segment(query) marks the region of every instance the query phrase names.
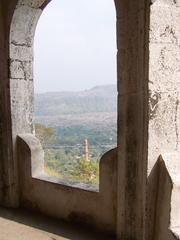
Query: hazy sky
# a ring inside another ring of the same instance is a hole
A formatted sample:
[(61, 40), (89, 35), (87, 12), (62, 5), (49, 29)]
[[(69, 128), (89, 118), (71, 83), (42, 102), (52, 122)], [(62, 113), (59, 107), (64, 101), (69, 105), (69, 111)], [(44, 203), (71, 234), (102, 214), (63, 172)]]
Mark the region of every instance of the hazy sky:
[(38, 23), (35, 36), (34, 49), (35, 60), (34, 67), (35, 92), (64, 91), (77, 91), (87, 89), (97, 85), (110, 84), (116, 84), (116, 31), (115, 26), (116, 22), (115, 17), (115, 9), (113, 0), (53, 0), (45, 9), (42, 14)]

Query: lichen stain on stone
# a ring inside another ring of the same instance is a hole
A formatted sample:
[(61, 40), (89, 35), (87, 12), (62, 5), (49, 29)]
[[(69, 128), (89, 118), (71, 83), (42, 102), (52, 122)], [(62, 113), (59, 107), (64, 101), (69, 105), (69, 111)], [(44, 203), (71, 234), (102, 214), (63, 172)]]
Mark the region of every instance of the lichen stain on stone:
[(159, 92), (150, 92), (149, 101), (149, 114), (150, 120), (154, 119), (156, 115), (156, 112), (158, 107), (158, 103), (161, 98), (161, 96)]

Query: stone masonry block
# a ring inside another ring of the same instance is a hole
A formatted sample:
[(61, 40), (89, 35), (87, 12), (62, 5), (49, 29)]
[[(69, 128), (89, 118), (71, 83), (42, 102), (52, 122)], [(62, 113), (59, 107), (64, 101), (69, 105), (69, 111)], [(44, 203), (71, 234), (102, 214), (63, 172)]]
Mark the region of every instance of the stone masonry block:
[(35, 28), (40, 15), (42, 11), (43, 10), (37, 9), (29, 9), (29, 7), (25, 6), (20, 6), (16, 11), (12, 21), (10, 38), (10, 42), (15, 45), (18, 46), (18, 45), (21, 46), (31, 47), (33, 43)]
[(31, 61), (29, 62), (25, 61), (13, 60), (10, 62), (10, 77), (13, 79), (17, 79), (32, 80), (33, 78), (33, 74), (32, 65), (33, 65)]
[(25, 77), (25, 73), (23, 63), (20, 61), (11, 61), (10, 64), (10, 77), (16, 79), (24, 79)]
[(20, 133), (25, 132), (31, 132), (31, 131), (33, 127), (34, 106), (32, 97), (33, 95), (33, 85), (32, 81), (27, 81), (20, 79), (10, 79), (11, 95), (11, 109), (13, 109), (12, 114), (12, 119), (14, 123), (14, 129)]
[(11, 43), (10, 48), (10, 58), (14, 60), (27, 61), (32, 61), (33, 59), (33, 51), (32, 47), (21, 46), (17, 46)]

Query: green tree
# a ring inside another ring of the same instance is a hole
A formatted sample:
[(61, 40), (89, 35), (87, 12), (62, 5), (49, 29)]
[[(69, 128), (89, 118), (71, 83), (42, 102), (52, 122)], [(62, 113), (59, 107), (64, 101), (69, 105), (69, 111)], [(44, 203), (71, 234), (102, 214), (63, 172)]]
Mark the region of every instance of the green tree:
[(48, 145), (52, 144), (52, 143), (54, 139), (54, 131), (53, 129), (42, 124), (35, 124), (35, 132), (37, 137), (40, 141), (43, 146), (43, 147)]
[(76, 163), (74, 167), (69, 173), (71, 175), (73, 179), (77, 181), (86, 183), (91, 184), (98, 184), (99, 178), (99, 163), (90, 161), (91, 162), (86, 161), (83, 157), (81, 160)]

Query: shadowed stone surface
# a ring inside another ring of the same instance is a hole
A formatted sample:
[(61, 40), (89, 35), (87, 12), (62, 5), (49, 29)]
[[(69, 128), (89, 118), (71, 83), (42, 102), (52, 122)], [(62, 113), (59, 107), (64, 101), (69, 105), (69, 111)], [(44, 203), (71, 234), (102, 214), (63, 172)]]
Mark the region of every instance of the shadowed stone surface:
[(101, 240), (99, 239), (108, 240), (112, 240), (115, 238), (105, 236), (101, 233), (95, 232), (90, 229), (85, 228), (78, 225), (72, 225), (66, 222), (48, 218), (41, 215), (35, 214), (22, 209), (13, 210), (2, 208), (0, 208), (0, 240), (67, 240)]

